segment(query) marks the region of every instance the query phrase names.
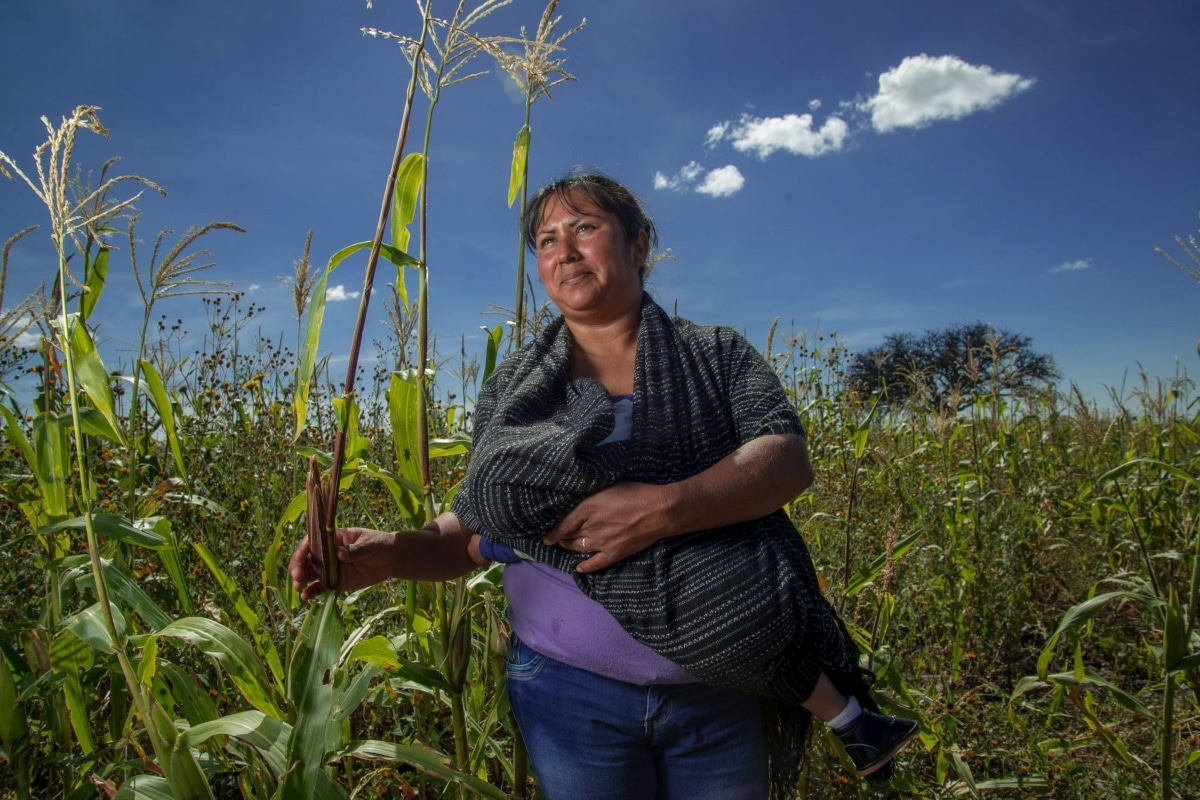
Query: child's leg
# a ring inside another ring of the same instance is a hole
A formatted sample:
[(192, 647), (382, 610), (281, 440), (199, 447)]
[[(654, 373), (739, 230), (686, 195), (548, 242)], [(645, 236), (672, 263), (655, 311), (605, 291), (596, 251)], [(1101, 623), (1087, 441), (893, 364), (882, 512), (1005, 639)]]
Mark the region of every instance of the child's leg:
[(834, 685), (826, 674), (822, 672), (817, 683), (808, 699), (801, 704), (805, 709), (821, 720), (827, 722), (834, 719), (846, 708), (848, 700)]
[(826, 723), (839, 738), (860, 775), (865, 776), (873, 774), (885, 766), (919, 731), (918, 723), (910, 720), (887, 716), (860, 708), (857, 699), (844, 696), (834, 685), (826, 674), (822, 673), (809, 698), (802, 703), (803, 707)]

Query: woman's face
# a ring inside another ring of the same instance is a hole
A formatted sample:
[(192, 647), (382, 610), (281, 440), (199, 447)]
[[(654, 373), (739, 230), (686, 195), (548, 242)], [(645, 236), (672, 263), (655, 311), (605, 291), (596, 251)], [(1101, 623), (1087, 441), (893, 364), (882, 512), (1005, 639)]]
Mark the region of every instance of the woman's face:
[(550, 298), (569, 322), (604, 323), (640, 307), (642, 294), (639, 270), (644, 261), (648, 247), (646, 234), (642, 231), (632, 243), (628, 242), (622, 226), (616, 216), (595, 206), (584, 196), (572, 194), (567, 204), (556, 196), (545, 205), (535, 240), (539, 276)]

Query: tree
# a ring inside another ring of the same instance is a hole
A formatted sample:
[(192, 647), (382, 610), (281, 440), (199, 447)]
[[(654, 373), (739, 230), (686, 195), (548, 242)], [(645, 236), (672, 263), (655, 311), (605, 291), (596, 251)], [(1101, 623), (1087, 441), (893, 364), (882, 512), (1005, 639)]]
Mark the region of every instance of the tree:
[(960, 409), (969, 404), (977, 392), (1009, 395), (1031, 390), (1060, 375), (1051, 356), (1035, 352), (1030, 337), (978, 322), (954, 324), (943, 329), (929, 330), (919, 337), (909, 333), (890, 333), (879, 346), (852, 355), (846, 380), (850, 389), (865, 397), (887, 384), (886, 402), (893, 404), (909, 402), (940, 408)]

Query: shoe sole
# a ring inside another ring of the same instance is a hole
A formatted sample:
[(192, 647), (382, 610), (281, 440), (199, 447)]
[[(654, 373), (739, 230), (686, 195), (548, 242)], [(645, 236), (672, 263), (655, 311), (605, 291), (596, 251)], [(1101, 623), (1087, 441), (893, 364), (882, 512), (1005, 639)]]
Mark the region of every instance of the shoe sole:
[(909, 743), (919, 734), (920, 729), (919, 725), (914, 727), (909, 735), (899, 741), (887, 752), (870, 765), (857, 773), (861, 777), (868, 777), (884, 767)]

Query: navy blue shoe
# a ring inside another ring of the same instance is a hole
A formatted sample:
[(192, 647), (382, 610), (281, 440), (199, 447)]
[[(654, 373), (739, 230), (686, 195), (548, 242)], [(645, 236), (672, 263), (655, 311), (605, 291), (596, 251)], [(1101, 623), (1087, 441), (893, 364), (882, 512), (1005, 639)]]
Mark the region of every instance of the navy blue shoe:
[(911, 720), (887, 716), (864, 709), (858, 718), (844, 727), (833, 731), (842, 743), (847, 754), (854, 764), (859, 775), (864, 777), (873, 775), (885, 767), (900, 750), (920, 732), (918, 723)]

